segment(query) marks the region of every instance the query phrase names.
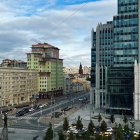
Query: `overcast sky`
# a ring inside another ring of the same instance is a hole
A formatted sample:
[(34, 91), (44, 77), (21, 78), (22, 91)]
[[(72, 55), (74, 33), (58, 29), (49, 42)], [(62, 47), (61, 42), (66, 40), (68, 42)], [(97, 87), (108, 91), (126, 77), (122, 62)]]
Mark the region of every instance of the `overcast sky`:
[(14, 59), (18, 59), (26, 61), (26, 53), (31, 51), (31, 45), (39, 42), (43, 43), (46, 42), (60, 48), (60, 56), (64, 61), (64, 66), (71, 67), (75, 66), (79, 66), (80, 62), (84, 65), (90, 66), (91, 42), (91, 29), (96, 27), (99, 22), (104, 23), (109, 20), (112, 20), (112, 16), (117, 14), (117, 0), (56, 0), (0, 0), (0, 61), (5, 58)]

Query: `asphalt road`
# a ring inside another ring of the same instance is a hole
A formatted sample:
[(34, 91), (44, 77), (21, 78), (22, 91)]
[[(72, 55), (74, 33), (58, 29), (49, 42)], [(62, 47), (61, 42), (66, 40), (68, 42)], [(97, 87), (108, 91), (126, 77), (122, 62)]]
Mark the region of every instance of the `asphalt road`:
[(18, 121), (9, 127), (10, 128), (22, 129), (33, 130), (37, 130), (41, 131), (46, 129), (48, 125), (49, 122), (45, 123), (47, 122), (43, 123), (39, 122), (39, 118), (42, 117), (46, 117), (49, 113), (55, 109), (55, 111), (64, 107), (68, 106), (75, 105), (79, 103), (79, 99), (85, 97), (87, 97), (89, 100), (89, 93), (83, 93), (81, 96), (81, 94), (78, 96), (77, 97), (73, 96), (69, 96), (66, 98), (59, 100), (61, 99), (56, 100), (56, 104), (55, 105), (53, 104), (52, 106), (50, 105), (46, 107), (35, 111), (27, 114), (25, 116), (17, 117), (13, 116), (9, 116), (9, 119), (16, 121)]

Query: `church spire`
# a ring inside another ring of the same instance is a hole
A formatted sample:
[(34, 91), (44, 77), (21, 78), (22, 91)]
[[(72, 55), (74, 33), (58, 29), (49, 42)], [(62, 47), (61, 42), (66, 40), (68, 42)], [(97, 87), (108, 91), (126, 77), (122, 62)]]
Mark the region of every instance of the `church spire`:
[(79, 70), (79, 74), (82, 75), (83, 75), (83, 71), (81, 61), (80, 63)]

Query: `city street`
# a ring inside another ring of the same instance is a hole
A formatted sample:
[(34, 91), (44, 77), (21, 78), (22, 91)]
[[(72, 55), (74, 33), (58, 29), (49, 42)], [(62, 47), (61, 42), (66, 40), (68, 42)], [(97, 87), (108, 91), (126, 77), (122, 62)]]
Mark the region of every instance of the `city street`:
[[(95, 110), (94, 109), (91, 112), (90, 109), (90, 105), (88, 104), (84, 104), (81, 102), (79, 102), (79, 99), (84, 97), (85, 95), (80, 95), (79, 97), (73, 98), (72, 99), (74, 100), (72, 109), (68, 111), (66, 111), (66, 114), (54, 119), (54, 120), (51, 117), (51, 110), (53, 110), (55, 106), (56, 110), (59, 111), (60, 111), (62, 107), (64, 107), (66, 103), (70, 105), (70, 101), (65, 100), (56, 105), (52, 105), (54, 106), (52, 108), (50, 107), (45, 109), (40, 112), (40, 111), (27, 115), (23, 117), (18, 117), (23, 119), (20, 120), (20, 118), (15, 125), (14, 123), (13, 125), (9, 127), (9, 140), (15, 140), (15, 138), (20, 137), (20, 140), (32, 139), (34, 135), (35, 136), (39, 136), (38, 139), (38, 140), (42, 140), (48, 125), (48, 123), (54, 121), (54, 122), (55, 133), (59, 132), (62, 128), (63, 121), (63, 117), (68, 117), (69, 123), (71, 124), (76, 122), (78, 116), (80, 116), (82, 118), (82, 122), (85, 128), (86, 127), (87, 127), (91, 117), (95, 125), (98, 126), (99, 124), (98, 120), (97, 119), (93, 119), (93, 116), (97, 116), (102, 111), (100, 110)], [(108, 114), (101, 113), (103, 120), (105, 120), (109, 127), (110, 126), (111, 126), (110, 120), (105, 117), (110, 115)], [(121, 115), (115, 115), (115, 120), (118, 124), (119, 123), (123, 124), (123, 120)], [(140, 122), (136, 122), (135, 125), (135, 127), (137, 131), (140, 130)], [(128, 120), (130, 117), (131, 116), (127, 116)], [(85, 96), (89, 96), (89, 94), (85, 94), (87, 95)], [(94, 110), (94, 113), (93, 115), (93, 111)], [(41, 114), (42, 112), (42, 116)]]
[(42, 139), (42, 138), (44, 135), (44, 133), (47, 128), (49, 122), (52, 122), (53, 119), (51, 119), (51, 111), (57, 111), (61, 111), (61, 108), (63, 108), (67, 106), (71, 106), (74, 108), (70, 109), (72, 110), (66, 111), (66, 115), (63, 115), (59, 118), (55, 118), (54, 125), (56, 131), (59, 131), (59, 126), (61, 126), (63, 122), (63, 117), (68, 116), (72, 114), (80, 108), (81, 104), (82, 103), (78, 100), (81, 98), (83, 98), (85, 97), (89, 99), (89, 93), (84, 93), (77, 96), (69, 96), (63, 100), (56, 101), (56, 104), (51, 105), (46, 107), (42, 109), (28, 114), (24, 116), (18, 117), (12, 116), (8, 116), (9, 118), (9, 122), (12, 122), (10, 126), (9, 127), (9, 140), (15, 140), (15, 138), (20, 136), (20, 140), (28, 139), (32, 139), (32, 137), (37, 135), (39, 136), (38, 140)]

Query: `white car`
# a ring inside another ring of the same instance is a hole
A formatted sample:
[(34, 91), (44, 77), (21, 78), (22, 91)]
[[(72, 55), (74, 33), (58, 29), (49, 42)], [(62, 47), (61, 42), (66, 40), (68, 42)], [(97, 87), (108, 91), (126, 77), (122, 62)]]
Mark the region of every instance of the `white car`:
[(110, 127), (107, 127), (106, 131), (108, 132), (112, 132), (114, 130)]
[(139, 135), (139, 132), (135, 131), (133, 131), (133, 134), (138, 135)]
[(48, 105), (46, 104), (42, 104), (38, 106), (40, 107), (38, 108), (42, 108)]
[(79, 133), (78, 132), (78, 130), (73, 130), (72, 132), (75, 134)]
[(70, 133), (72, 131), (68, 130), (67, 133)]
[(34, 111), (34, 109), (32, 108), (30, 108), (29, 111), (30, 112)]
[(69, 128), (70, 131), (74, 131), (76, 129), (72, 127)]

